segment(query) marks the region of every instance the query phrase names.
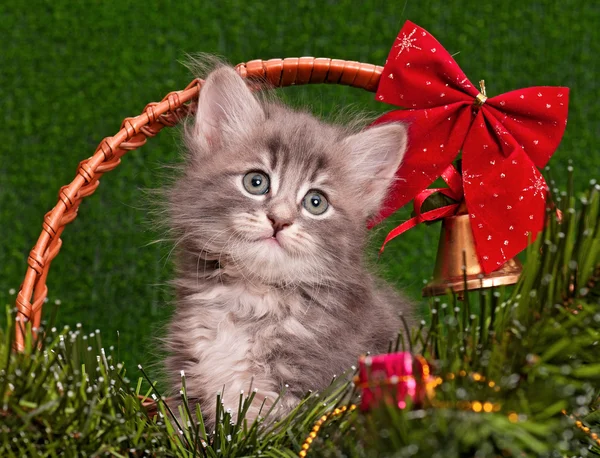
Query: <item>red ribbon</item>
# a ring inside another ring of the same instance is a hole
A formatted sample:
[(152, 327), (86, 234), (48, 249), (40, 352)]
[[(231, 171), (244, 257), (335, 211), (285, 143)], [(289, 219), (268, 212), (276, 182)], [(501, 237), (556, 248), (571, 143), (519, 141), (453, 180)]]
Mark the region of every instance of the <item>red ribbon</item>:
[[(462, 150), (462, 185), (466, 207), (469, 214), (479, 261), (485, 274), (495, 270), (526, 247), (530, 240), (534, 240), (544, 224), (547, 184), (537, 168), (544, 167), (559, 144), (566, 126), (569, 89), (564, 87), (534, 87), (513, 91), (488, 99), (473, 86), (450, 55), (431, 34), (408, 20), (396, 39), (383, 70), (376, 99), (408, 109), (391, 111), (379, 118), (374, 124), (401, 121), (408, 124), (410, 142), (393, 186), (379, 215), (372, 224), (379, 222), (415, 198), (416, 220), (404, 224), (412, 225), (449, 215), (454, 208), (445, 207), (420, 214), (420, 204), (434, 192), (441, 192), (453, 198), (460, 195), (452, 187), (433, 190), (425, 189), (446, 171), (458, 154)], [(404, 231), (397, 227), (388, 236), (384, 244)]]
[(426, 199), (432, 195), (438, 192), (447, 196), (456, 201), (462, 200), (463, 194), (462, 180), (460, 175), (451, 164), (441, 175), (444, 180), (449, 187), (447, 188), (436, 188), (423, 190), (414, 198), (414, 210), (416, 216), (401, 224), (388, 233), (380, 250), (380, 255), (384, 250), (385, 246), (388, 242), (410, 229), (423, 222), (431, 221), (435, 221), (442, 218), (454, 215), (458, 210), (460, 203), (447, 205), (422, 213), (421, 208)]

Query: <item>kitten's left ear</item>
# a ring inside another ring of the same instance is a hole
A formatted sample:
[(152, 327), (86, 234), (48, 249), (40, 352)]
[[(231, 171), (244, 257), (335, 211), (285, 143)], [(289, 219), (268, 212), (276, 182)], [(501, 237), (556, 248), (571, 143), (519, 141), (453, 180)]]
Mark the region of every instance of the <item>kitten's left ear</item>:
[(405, 154), (407, 145), (407, 129), (405, 125), (397, 123), (389, 123), (371, 127), (357, 134), (347, 137), (344, 141), (350, 151), (350, 162), (360, 187), (362, 202), (367, 218), (374, 216), (378, 211), (387, 193), (388, 189), (394, 180), (395, 174)]

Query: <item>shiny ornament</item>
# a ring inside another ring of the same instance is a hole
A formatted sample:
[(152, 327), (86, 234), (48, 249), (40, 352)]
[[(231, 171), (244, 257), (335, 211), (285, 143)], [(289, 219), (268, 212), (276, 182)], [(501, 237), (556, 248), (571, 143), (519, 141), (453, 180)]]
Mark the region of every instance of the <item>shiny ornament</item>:
[(397, 404), (400, 409), (407, 407), (407, 398), (414, 404), (421, 404), (437, 384), (437, 380), (431, 376), (429, 365), (422, 356), (414, 356), (407, 351), (387, 354), (361, 357), (359, 361), (359, 371), (354, 383), (360, 388), (362, 393), (361, 410), (366, 411), (383, 401)]

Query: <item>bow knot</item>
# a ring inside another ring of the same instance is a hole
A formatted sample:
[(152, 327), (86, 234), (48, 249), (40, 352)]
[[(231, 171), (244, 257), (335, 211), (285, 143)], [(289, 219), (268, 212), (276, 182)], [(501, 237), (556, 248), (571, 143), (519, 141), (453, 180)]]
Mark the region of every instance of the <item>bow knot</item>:
[(485, 84), (484, 80), (480, 80), (479, 85), (480, 83), (480, 88), (481, 92), (478, 92), (476, 96), (475, 95), (474, 106), (477, 110), (478, 109), (483, 106), (487, 99), (486, 93)]
[[(483, 272), (489, 273), (524, 249), (544, 226), (547, 186), (538, 168), (544, 167), (559, 144), (565, 129), (568, 103), (568, 87), (534, 87), (515, 91), (488, 98), (482, 80), (480, 92), (473, 86), (451, 56), (432, 35), (408, 20), (400, 32), (384, 66), (376, 96), (378, 100), (411, 109), (391, 111), (374, 122), (407, 122), (411, 141), (401, 165), (396, 174), (397, 178), (375, 223), (388, 216), (414, 198), (416, 203), (431, 192), (425, 189), (440, 176), (445, 176), (454, 159), (462, 150), (461, 193), (469, 214), (478, 256)], [(452, 187), (444, 195), (458, 196), (458, 186)], [(422, 221), (434, 217), (430, 214), (416, 212)], [(401, 233), (397, 228), (386, 239), (385, 243)]]
[(486, 96), (481, 93), (478, 93), (475, 98), (474, 105), (477, 108), (481, 107), (486, 102), (487, 98)]

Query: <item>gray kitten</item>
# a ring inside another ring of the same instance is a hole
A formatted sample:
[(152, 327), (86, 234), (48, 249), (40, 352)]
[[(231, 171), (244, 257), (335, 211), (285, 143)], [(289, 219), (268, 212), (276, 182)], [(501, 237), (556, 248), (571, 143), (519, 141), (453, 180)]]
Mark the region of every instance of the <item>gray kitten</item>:
[(287, 413), (307, 391), (325, 389), (334, 374), (341, 374), (355, 364), (359, 354), (384, 352), (400, 328), (398, 312), (410, 312), (408, 303), (387, 287), (379, 285), (365, 267), (363, 255), (367, 234), (366, 221), (376, 214), (406, 150), (407, 134), (403, 124), (385, 124), (359, 132), (324, 123), (311, 115), (257, 99), (234, 69), (222, 65), (209, 75), (200, 93), (196, 118), (185, 130), (185, 140), (189, 155), (185, 169), (169, 193), (170, 224), (177, 239), (177, 305), (167, 339), (169, 354), (166, 364), (175, 390), (180, 390), (180, 371), (185, 370), (188, 396), (200, 404), (207, 423), (214, 426), (215, 394), (223, 390), (224, 408), (237, 409), (240, 391), (259, 390), (247, 418), (253, 420), (265, 398), (268, 409), (286, 383), (290, 386), (275, 411), (277, 416)]

